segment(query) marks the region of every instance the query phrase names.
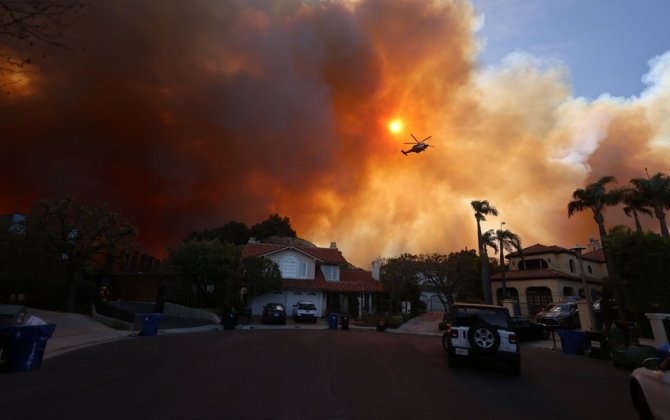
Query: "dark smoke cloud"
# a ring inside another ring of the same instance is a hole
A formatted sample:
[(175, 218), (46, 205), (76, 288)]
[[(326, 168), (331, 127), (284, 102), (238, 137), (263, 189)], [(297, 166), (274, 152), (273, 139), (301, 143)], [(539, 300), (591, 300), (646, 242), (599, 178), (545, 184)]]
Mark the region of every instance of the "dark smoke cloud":
[[(650, 73), (649, 91), (635, 99), (604, 98), (592, 103), (571, 97), (566, 69), (524, 56), (512, 56), (496, 69), (482, 71), (475, 66), (474, 12), (466, 1), (191, 1), (128, 1), (97, 1), (87, 6), (87, 16), (72, 28), (77, 48), (50, 52), (21, 83), (11, 85), (9, 95), (0, 99), (0, 213), (26, 210), (35, 200), (72, 194), (83, 201), (105, 201), (137, 223), (146, 249), (158, 256), (192, 230), (218, 226), (232, 219), (253, 224), (276, 212), (289, 217), (299, 235), (324, 246), (334, 240), (352, 262), (365, 267), (372, 258), (406, 252), (449, 252), (477, 244), (470, 200), (489, 199), (502, 213), (484, 228), (498, 227), (501, 219), (529, 245), (537, 242), (569, 246), (597, 233), (589, 213), (568, 219), (566, 208), (572, 192), (604, 174), (616, 175), (624, 184), (644, 167), (668, 173), (667, 134), (667, 58), (659, 58)], [(399, 153), (410, 134), (433, 137), (429, 152), (405, 157)], [(405, 121), (407, 129), (400, 137), (389, 134), (386, 123), (397, 116)], [(629, 222), (620, 210), (611, 209), (612, 221)]]

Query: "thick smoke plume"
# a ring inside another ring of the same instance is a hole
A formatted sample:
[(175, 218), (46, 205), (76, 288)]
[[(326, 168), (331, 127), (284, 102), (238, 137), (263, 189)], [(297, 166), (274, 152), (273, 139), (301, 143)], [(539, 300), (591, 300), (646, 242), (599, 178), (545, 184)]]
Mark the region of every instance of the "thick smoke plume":
[[(567, 68), (523, 54), (510, 55), (497, 68), (477, 69), (476, 13), (467, 1), (176, 1), (94, 1), (72, 31), (76, 48), (52, 51), (17, 83), (2, 83), (8, 94), (0, 98), (0, 213), (24, 211), (37, 199), (73, 195), (81, 201), (105, 201), (137, 223), (146, 250), (160, 256), (189, 231), (219, 226), (232, 219), (252, 225), (274, 212), (288, 217), (300, 236), (324, 246), (335, 240), (350, 262), (366, 267), (373, 258), (403, 253), (449, 252), (476, 246), (476, 227), (470, 201), (488, 199), (501, 214), (485, 223), (484, 229), (504, 226), (520, 235), (523, 243), (571, 246), (598, 235), (590, 213), (567, 218), (567, 206), (573, 191), (604, 175), (614, 175), (622, 185), (648, 171), (670, 173), (670, 54), (651, 60), (647, 89), (635, 98), (604, 97), (592, 102), (572, 96)], [(410, 132), (422, 138), (432, 134), (432, 147), (420, 155), (401, 155)], [(618, 207), (606, 211), (607, 226), (631, 222)], [(401, 118), (406, 126), (401, 134), (391, 134), (386, 127), (392, 118)], [(657, 222), (644, 218), (645, 228), (657, 229)]]

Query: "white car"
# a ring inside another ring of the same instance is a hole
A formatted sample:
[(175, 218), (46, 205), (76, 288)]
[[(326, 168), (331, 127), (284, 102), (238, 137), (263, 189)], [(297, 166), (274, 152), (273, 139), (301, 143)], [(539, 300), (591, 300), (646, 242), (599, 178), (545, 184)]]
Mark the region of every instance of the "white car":
[(318, 311), (316, 306), (313, 302), (305, 301), (301, 301), (293, 305), (292, 315), (295, 321), (309, 320), (315, 322), (317, 321), (318, 317)]
[(634, 407), (638, 411), (640, 419), (647, 419), (666, 420), (670, 419), (670, 355), (661, 363), (661, 359), (655, 358), (646, 359), (642, 367), (636, 369), (632, 372), (629, 383), (631, 395)]
[(459, 366), (468, 359), (483, 361), (498, 362), (507, 366), (511, 374), (519, 376), (520, 372), (520, 349), (516, 334), (511, 325), (511, 321), (507, 309), (498, 306), (466, 303), (457, 303), (454, 308), (454, 315), (451, 320), (448, 330), (442, 337), (442, 343), (447, 355), (448, 367), (454, 368)]

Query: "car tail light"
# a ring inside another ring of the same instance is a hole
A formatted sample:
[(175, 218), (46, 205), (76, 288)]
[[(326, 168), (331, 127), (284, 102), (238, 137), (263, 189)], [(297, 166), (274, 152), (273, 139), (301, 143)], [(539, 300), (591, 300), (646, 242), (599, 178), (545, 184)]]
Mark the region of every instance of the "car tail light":
[(509, 336), (509, 342), (512, 344), (517, 344), (517, 336), (514, 334), (513, 334)]
[(459, 332), (457, 329), (451, 329), (450, 327), (450, 336), (453, 338), (458, 338)]

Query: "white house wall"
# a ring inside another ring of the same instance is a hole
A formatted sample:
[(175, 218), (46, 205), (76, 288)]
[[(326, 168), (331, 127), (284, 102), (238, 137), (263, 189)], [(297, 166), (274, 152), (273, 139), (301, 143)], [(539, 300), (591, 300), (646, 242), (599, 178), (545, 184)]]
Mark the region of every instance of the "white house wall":
[(268, 255), (265, 257), (272, 260), (279, 266), (281, 261), (284, 256), (290, 255), (296, 258), (298, 262), (306, 264), (306, 279), (315, 279), (315, 263), (314, 259), (300, 252), (294, 250), (288, 249), (279, 252)]
[(300, 301), (309, 301), (315, 304), (319, 313), (323, 315), (323, 311), (325, 307), (325, 297), (323, 293), (319, 291), (283, 291), (279, 292), (269, 293), (253, 298), (250, 306), (252, 310), (252, 315), (261, 315), (264, 306), (268, 303), (279, 303), (284, 305), (289, 317), (292, 315), (292, 311), (293, 305)]

